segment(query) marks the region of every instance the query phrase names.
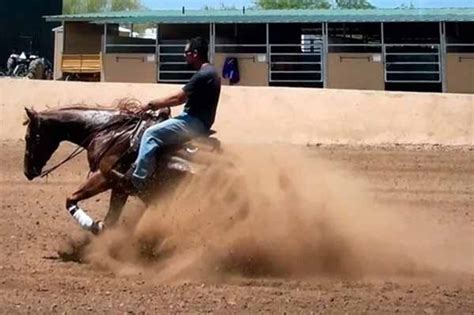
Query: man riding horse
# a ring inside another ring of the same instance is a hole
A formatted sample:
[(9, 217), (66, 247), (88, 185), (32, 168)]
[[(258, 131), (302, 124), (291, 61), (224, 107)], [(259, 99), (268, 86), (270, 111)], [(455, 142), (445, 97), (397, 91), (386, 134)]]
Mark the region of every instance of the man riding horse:
[[(164, 148), (182, 144), (196, 137), (209, 135), (209, 130), (214, 122), (221, 88), (220, 78), (214, 66), (210, 65), (208, 59), (208, 44), (204, 39), (197, 37), (188, 41), (184, 53), (186, 62), (198, 71), (179, 92), (162, 99), (154, 100), (135, 111), (141, 114), (120, 111), (116, 109), (77, 107), (69, 107), (44, 111), (39, 113), (30, 108), (25, 108), (28, 117), (24, 163), (24, 172), (29, 181), (39, 176), (43, 177), (84, 150), (87, 150), (90, 173), (85, 182), (75, 191), (66, 198), (66, 209), (81, 227), (94, 233), (99, 233), (105, 227), (103, 222), (94, 220), (77, 204), (81, 201), (111, 189), (109, 209), (105, 218), (105, 224), (112, 225), (116, 223), (129, 195), (135, 194), (148, 204), (150, 200), (145, 188), (155, 172), (167, 171), (157, 168), (157, 154), (164, 153)], [(79, 145), (77, 149), (61, 163), (45, 171), (42, 169), (63, 140)], [(144, 132), (135, 162), (129, 167), (135, 156), (136, 148), (133, 144), (137, 128), (142, 120), (147, 123), (151, 121), (157, 122)], [(147, 112), (179, 105), (185, 103), (184, 110), (181, 114), (173, 118), (169, 118), (169, 113), (164, 112), (152, 119), (138, 117), (151, 116)], [(166, 177), (171, 174), (158, 174), (158, 177)], [(127, 159), (131, 154), (132, 160)]]
[(184, 53), (185, 58), (187, 63), (198, 71), (194, 74), (188, 83), (178, 92), (165, 98), (152, 100), (146, 105), (142, 107), (139, 111), (157, 110), (178, 105), (185, 103), (183, 112), (179, 115), (149, 127), (142, 136), (137, 159), (125, 176), (120, 176), (124, 182), (124, 186), (134, 191), (141, 191), (146, 185), (147, 181), (154, 174), (157, 154), (166, 146), (181, 144), (195, 137), (208, 134), (211, 127), (214, 122), (221, 89), (221, 81), (215, 67), (208, 62), (208, 42), (199, 36), (188, 41)]

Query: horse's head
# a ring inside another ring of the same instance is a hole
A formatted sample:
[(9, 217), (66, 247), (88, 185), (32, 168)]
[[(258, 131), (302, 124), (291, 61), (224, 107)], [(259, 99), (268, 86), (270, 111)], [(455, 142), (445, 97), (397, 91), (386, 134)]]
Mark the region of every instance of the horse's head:
[(27, 124), (27, 129), (25, 137), (26, 145), (24, 159), (24, 173), (28, 180), (31, 180), (41, 175), (42, 169), (59, 145), (59, 140), (54, 139), (54, 135), (46, 133), (46, 121), (37, 112), (32, 109), (25, 108), (28, 120), (24, 123)]

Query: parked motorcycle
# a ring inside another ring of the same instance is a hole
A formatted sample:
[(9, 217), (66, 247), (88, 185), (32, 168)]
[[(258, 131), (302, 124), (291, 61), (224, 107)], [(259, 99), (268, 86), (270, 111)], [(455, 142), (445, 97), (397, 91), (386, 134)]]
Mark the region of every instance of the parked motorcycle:
[(28, 68), (30, 61), (36, 59), (36, 55), (31, 55), (29, 59), (23, 51), (21, 54), (17, 56), (14, 60), (15, 64), (15, 66), (11, 74), (11, 76), (16, 77), (25, 77), (28, 73)]
[(30, 79), (45, 79), (49, 80), (53, 78), (53, 71), (51, 62), (45, 58), (40, 57), (32, 54), (28, 56), (23, 52), (20, 55), (13, 53), (9, 56), (7, 63), (7, 70), (6, 75), (13, 77), (26, 77)]

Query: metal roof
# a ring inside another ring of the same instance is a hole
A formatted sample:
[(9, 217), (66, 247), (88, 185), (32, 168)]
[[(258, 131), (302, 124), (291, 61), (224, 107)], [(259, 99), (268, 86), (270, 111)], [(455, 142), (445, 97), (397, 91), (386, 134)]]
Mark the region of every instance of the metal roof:
[(461, 22), (465, 21), (474, 22), (474, 8), (442, 8), (440, 9), (339, 9), (315, 10), (255, 10), (251, 9), (243, 10), (157, 10), (135, 11), (109, 12), (68, 15), (45, 16), (47, 21), (85, 21), (93, 23), (144, 23), (148, 22), (163, 23), (276, 23), (334, 22), (429, 22), (450, 21)]

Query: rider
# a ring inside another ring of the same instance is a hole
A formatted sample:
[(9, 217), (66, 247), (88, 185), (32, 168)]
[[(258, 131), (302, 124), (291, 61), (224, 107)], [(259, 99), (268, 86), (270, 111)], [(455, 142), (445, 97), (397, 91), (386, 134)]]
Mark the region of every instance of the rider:
[(155, 110), (185, 104), (183, 112), (179, 115), (149, 127), (144, 133), (142, 137), (137, 159), (131, 169), (127, 174), (127, 181), (130, 181), (134, 189), (139, 190), (143, 189), (149, 177), (154, 174), (156, 155), (164, 146), (180, 144), (198, 136), (207, 134), (214, 122), (221, 89), (221, 80), (215, 67), (208, 62), (208, 44), (206, 40), (200, 37), (189, 39), (184, 51), (184, 56), (187, 63), (198, 71), (194, 74), (190, 80), (180, 91), (161, 99), (154, 99), (140, 109), (140, 111)]

